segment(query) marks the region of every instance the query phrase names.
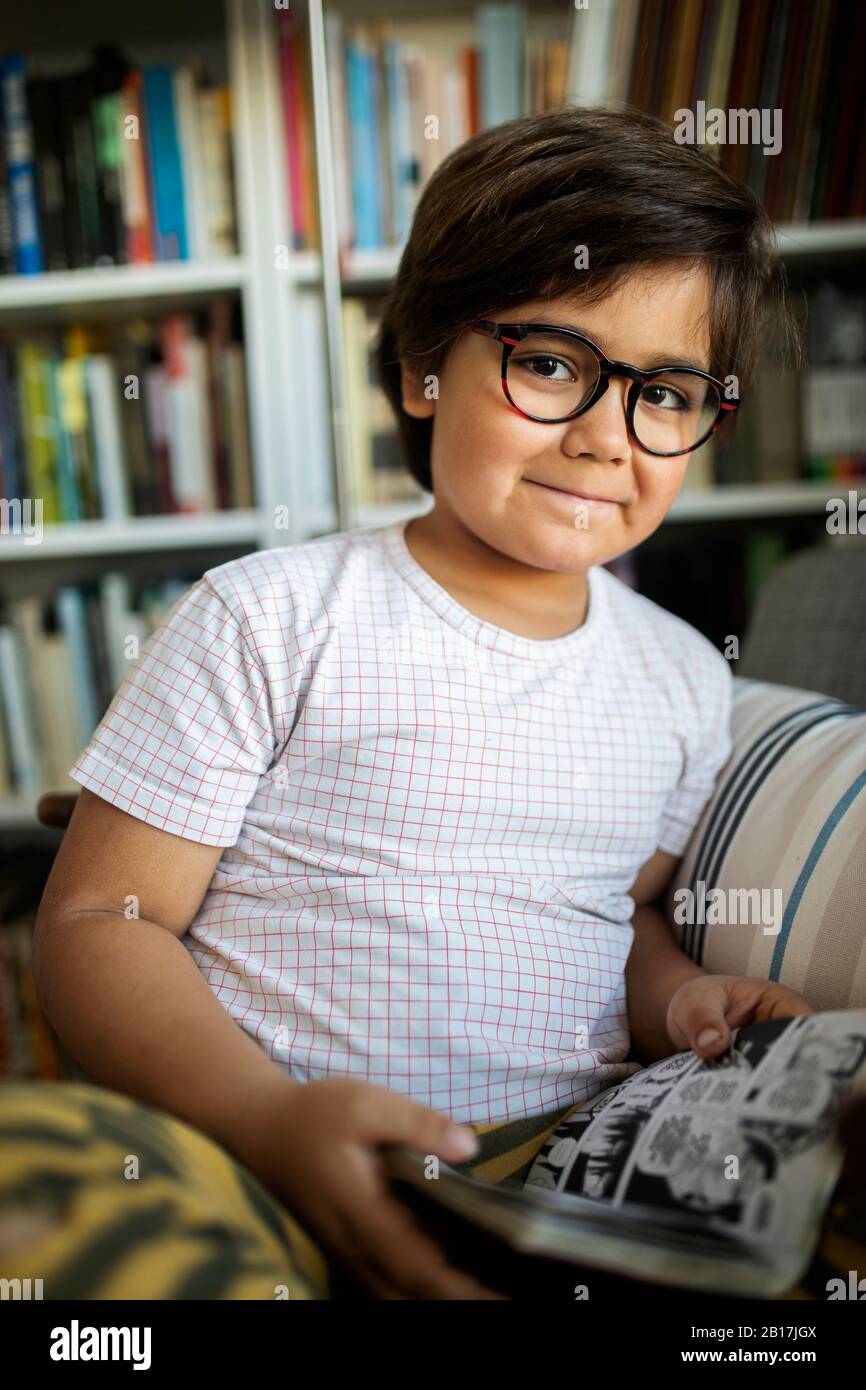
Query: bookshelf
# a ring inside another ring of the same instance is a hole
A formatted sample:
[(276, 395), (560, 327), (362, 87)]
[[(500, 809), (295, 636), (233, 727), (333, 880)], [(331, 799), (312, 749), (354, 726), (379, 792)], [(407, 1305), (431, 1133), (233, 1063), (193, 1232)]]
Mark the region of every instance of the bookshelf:
[[(809, 277), (862, 265), (866, 244), (864, 141), (854, 133), (854, 170), (843, 165), (829, 135), (837, 131), (827, 113), (840, 108), (833, 85), (845, 93), (844, 110), (863, 102), (848, 51), (844, 8), (801, 15), (796, 21), (771, 20), (769, 10), (720, 4), (671, 39), (676, 62), (661, 30), (677, 16), (677, 4), (652, 9), (651, 0), (621, 0), (592, 7), (592, 14), (541, 2), (528, 7), (515, 27), (526, 47), (524, 110), (530, 93), (530, 45), (568, 44), (564, 89), (565, 100), (639, 104), (669, 119), (676, 100), (693, 98), (711, 73), (716, 94), (728, 92), (731, 104), (751, 105), (732, 56), (756, 48), (767, 62), (774, 51), (778, 79), (792, 102), (795, 94), (791, 76), (801, 62), (808, 82), (790, 124), (793, 157), (786, 146), (784, 178), (775, 181), (764, 167), (757, 179), (766, 189), (768, 207), (810, 209), (813, 220), (776, 220), (777, 245), (796, 295)], [(777, 480), (778, 459), (758, 468), (756, 481), (745, 484), (741, 459), (714, 487), (691, 475), (664, 525), (721, 520), (820, 518), (828, 498), (851, 488), (866, 496), (861, 444), (857, 474), (833, 463), (833, 483), (811, 477), (804, 457), (792, 459), (805, 475)], [(463, 59), (461, 46), (479, 39), (483, 24), (472, 30), (482, 7), (450, 3), (431, 14), (399, 0), (335, 0), (326, 9), (342, 21), (340, 34), (367, 51), (393, 37), (405, 47), (408, 66), (420, 49), (430, 66)], [(299, 251), (294, 263), (295, 290), (322, 291), (326, 298), (380, 298), (394, 278), (402, 247), (387, 244)], [(340, 526), (376, 525), (428, 510), (430, 498), (351, 505), (342, 500), (351, 495), (347, 411), (334, 410), (331, 449), (338, 477)], [(317, 54), (313, 51), (312, 106), (325, 97), (329, 105), (325, 148), (317, 172), (331, 183), (338, 181), (346, 158), (339, 153), (341, 87), (351, 83), (351, 57), (342, 83), (334, 81), (333, 45), (326, 48), (329, 72), (316, 74)], [(665, 82), (655, 84), (655, 101), (642, 102), (634, 93), (653, 89), (635, 78), (639, 49), (663, 67)], [(440, 111), (444, 130), (449, 87), (422, 84), (424, 110)], [(715, 150), (724, 168), (740, 177), (747, 177), (749, 154)], [(820, 208), (849, 201), (857, 214), (822, 218)], [(335, 395), (342, 391), (343, 368), (331, 361)], [(622, 59), (623, 39), (631, 23), (632, 59)], [(339, 207), (340, 197), (327, 189), (327, 208)], [(744, 61), (754, 85), (761, 73)], [(388, 226), (388, 212), (380, 209), (379, 225)], [(356, 224), (366, 225), (355, 199)], [(734, 17), (723, 36), (725, 10)], [(450, 32), (450, 57), (441, 36)], [(513, 25), (510, 16), (501, 14), (503, 27)], [(354, 197), (351, 189), (343, 194), (343, 205)], [(821, 462), (813, 471), (830, 472)], [(398, 195), (391, 189), (392, 212)], [(655, 14), (649, 29), (643, 20)]]
[[(156, 566), (197, 571), (251, 549), (290, 544), (343, 527), (384, 525), (427, 510), (432, 498), (354, 505), (349, 474), (348, 412), (341, 324), (346, 299), (373, 299), (387, 290), (399, 262), (400, 246), (348, 249), (337, 244), (333, 152), (338, 133), (325, 20), (335, 13), (348, 25), (387, 18), (437, 52), (439, 41), (472, 41), (478, 7), (463, 0), (447, 0), (422, 14), (414, 0), (293, 0), (291, 9), (300, 14), (309, 86), (307, 145), (314, 168), (316, 207), (325, 238), (315, 249), (297, 245), (292, 234), (292, 193), (286, 153), (278, 28), (281, 13), (271, 0), (187, 0), (181, 5), (152, 0), (144, 14), (103, 0), (83, 0), (74, 7), (48, 3), (32, 16), (24, 8), (4, 23), (2, 48), (32, 55), (49, 72), (73, 56), (83, 61), (92, 43), (119, 39), (141, 63), (177, 60), (199, 47), (214, 55), (231, 88), (237, 253), (202, 259), (0, 276), (0, 333), (79, 320), (110, 323), (125, 315), (158, 315), (180, 307), (194, 309), (222, 295), (238, 305), (243, 328), (254, 497), (254, 506), (178, 515), (135, 516), (123, 521), (60, 522), (47, 528), (39, 545), (26, 545), (21, 535), (0, 536), (0, 594), (13, 596), (100, 574), (102, 566), (136, 575)], [(683, 490), (664, 526), (821, 516), (828, 498), (851, 488), (866, 496), (866, 479), (792, 481)], [(866, 216), (811, 222), (779, 222), (778, 249), (792, 272), (860, 263), (866, 250)], [(540, 39), (569, 39), (575, 9), (562, 1), (528, 6), (527, 32)], [(35, 796), (0, 798), (0, 830), (36, 831)], [(318, 339), (308, 336), (314, 317), (321, 317)]]
[(120, 556), (134, 552), (185, 551), (194, 548), (208, 549), (222, 545), (256, 544), (261, 532), (261, 517), (256, 509), (235, 509), (196, 516), (193, 525), (186, 515), (173, 515), (139, 518), (126, 522), (85, 521), (72, 523), (60, 523), (48, 528), (39, 546), (29, 545), (22, 534), (4, 537), (3, 562), (9, 564), (98, 556)]
[(118, 266), (68, 271), (49, 271), (30, 276), (9, 276), (0, 278), (0, 317), (8, 319), (15, 312), (49, 310), (60, 313), (69, 306), (79, 313), (82, 306), (114, 304), (130, 311), (163, 298), (187, 300), (196, 296), (241, 290), (249, 281), (249, 263), (239, 256), (204, 262), (168, 262), (160, 265), (140, 266)]

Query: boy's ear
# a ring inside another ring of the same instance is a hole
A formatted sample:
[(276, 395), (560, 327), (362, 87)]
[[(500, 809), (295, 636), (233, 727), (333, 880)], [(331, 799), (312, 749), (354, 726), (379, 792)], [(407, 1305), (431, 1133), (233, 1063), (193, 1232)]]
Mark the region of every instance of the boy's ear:
[(407, 414), (416, 418), (427, 418), (435, 414), (435, 399), (428, 398), (425, 393), (423, 385), (410, 371), (405, 364), (401, 362), (401, 381), (402, 405)]

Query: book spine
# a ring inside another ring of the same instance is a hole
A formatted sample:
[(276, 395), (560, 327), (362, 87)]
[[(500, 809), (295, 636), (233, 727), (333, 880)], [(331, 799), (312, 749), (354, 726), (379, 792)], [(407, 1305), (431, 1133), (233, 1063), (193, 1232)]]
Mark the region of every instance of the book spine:
[(77, 718), (76, 741), (80, 750), (89, 741), (99, 722), (98, 702), (89, 643), (84, 599), (81, 591), (77, 586), (65, 585), (58, 589), (56, 600), (57, 615), (68, 649), (72, 675), (71, 691)]
[(353, 236), (353, 222), (351, 176), (351, 148), (346, 84), (347, 60), (342, 16), (330, 10), (325, 17), (325, 30), (331, 101), (333, 115), (332, 138), (334, 154), (334, 175), (339, 248), (344, 251), (351, 247)]
[(150, 163), (150, 178), (155, 225), (156, 251), (158, 260), (188, 259), (188, 247), (184, 195), (174, 101), (172, 71), (166, 67), (148, 67), (143, 70), (144, 101), (146, 114)]
[[(511, 3), (480, 4), (478, 11), (482, 126), (486, 129), (508, 121), (522, 114), (524, 85), (523, 69), (525, 46), (525, 10), (522, 5)], [(588, 15), (576, 13), (573, 23), (577, 24)], [(593, 16), (600, 7), (593, 7)]]
[(63, 388), (63, 363), (58, 355), (52, 354), (47, 364), (52, 419), (55, 424), (57, 455), (58, 487), (60, 510), (63, 521), (77, 521), (81, 519), (80, 495), (78, 491), (72, 432), (69, 427), (69, 411)]
[(348, 90), (353, 162), (352, 190), (357, 249), (374, 249), (382, 244), (377, 193), (378, 183), (378, 154), (376, 146), (377, 136), (373, 101), (371, 55), (355, 41), (348, 43)]
[(20, 636), (10, 624), (2, 624), (0, 628), (0, 692), (8, 730), (12, 770), (16, 788), (19, 793), (31, 795), (37, 791), (40, 779), (36, 739), (32, 721), (33, 695), (27, 676)]
[(10, 55), (0, 61), (0, 103), (5, 141), (6, 174), (10, 205), (16, 269), (19, 274), (39, 273), (45, 269), (43, 256), (38, 213), (38, 200), (32, 125), (27, 100), (26, 73), (23, 57)]
[(95, 98), (92, 108), (101, 224), (101, 243), (99, 263), (125, 264), (129, 259), (126, 236), (123, 205), (123, 167), (121, 98), (118, 92), (109, 92)]
[(154, 259), (153, 230), (147, 170), (148, 165), (146, 127), (143, 96), (143, 79), (139, 72), (131, 72), (121, 92), (120, 102), (123, 120), (123, 138), (121, 144), (121, 175), (123, 194), (123, 210), (127, 255), (129, 263), (140, 264), (152, 263)]
[[(218, 366), (220, 377), (221, 408), (223, 416), (228, 458), (230, 505), (239, 508), (250, 508), (254, 506), (248, 408), (243, 347), (238, 342), (226, 343), (220, 352)], [(312, 459), (328, 456), (311, 452)], [(324, 380), (324, 372), (318, 372), (317, 379)], [(309, 297), (305, 296), (298, 302), (304, 305)]]
[(190, 67), (180, 67), (174, 74), (173, 90), (179, 137), (182, 183), (185, 193), (185, 205), (187, 217), (187, 236), (190, 259), (205, 259), (212, 255), (203, 170), (203, 155), (198, 124), (198, 111), (194, 75)]
[(28, 103), (31, 114), (40, 228), (45, 270), (64, 270), (68, 268), (65, 234), (62, 140), (58, 126), (58, 85), (54, 80), (44, 79), (28, 82)]
[(42, 499), (44, 523), (52, 524), (61, 520), (56, 471), (55, 440), (47, 376), (48, 360), (46, 351), (33, 342), (23, 341), (17, 350), (20, 407), (26, 451), (28, 495), (36, 499)]
[(95, 456), (103, 520), (124, 520), (130, 515), (126, 473), (113, 362), (109, 355), (95, 354), (85, 359), (84, 368), (95, 449)]
[(196, 93), (209, 232), (207, 237), (215, 255), (232, 255), (236, 246), (236, 237), (230, 135), (230, 94), (228, 88), (207, 88)]
[(9, 346), (0, 343), (0, 451), (3, 475), (2, 495), (8, 499), (25, 497), (27, 488), (20, 411), (20, 406), (14, 350)]

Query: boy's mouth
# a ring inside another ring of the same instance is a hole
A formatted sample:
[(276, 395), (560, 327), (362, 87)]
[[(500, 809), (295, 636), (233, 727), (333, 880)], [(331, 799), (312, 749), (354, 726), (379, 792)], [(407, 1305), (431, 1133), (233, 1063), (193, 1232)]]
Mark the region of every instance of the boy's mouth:
[(577, 491), (564, 489), (530, 479), (524, 479), (554, 496), (560, 496), (571, 502), (578, 501), (592, 508), (613, 506), (618, 504), (614, 499), (582, 493)]

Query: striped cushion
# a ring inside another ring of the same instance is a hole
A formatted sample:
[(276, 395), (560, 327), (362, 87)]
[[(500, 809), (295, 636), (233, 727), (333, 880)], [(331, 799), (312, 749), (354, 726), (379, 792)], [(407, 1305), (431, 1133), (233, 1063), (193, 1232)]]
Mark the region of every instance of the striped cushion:
[[(734, 681), (732, 724), (733, 750), (688, 847), (667, 896), (668, 915), (684, 952), (710, 972), (774, 979), (800, 992), (817, 1010), (866, 1006), (866, 711), (805, 690), (737, 677)], [(701, 896), (722, 888), (727, 923), (711, 923), (709, 900), (701, 913)], [(742, 893), (737, 904), (730, 890), (768, 890), (751, 896), (752, 911), (746, 911)], [(691, 900), (680, 893), (691, 889)]]

